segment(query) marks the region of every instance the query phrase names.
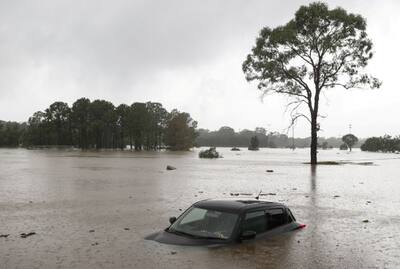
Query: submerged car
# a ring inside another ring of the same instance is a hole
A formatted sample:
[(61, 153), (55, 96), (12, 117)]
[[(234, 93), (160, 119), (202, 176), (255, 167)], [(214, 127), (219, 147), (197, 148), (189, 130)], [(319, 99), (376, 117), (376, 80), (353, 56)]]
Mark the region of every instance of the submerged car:
[(305, 227), (305, 225), (297, 223), (295, 218), (289, 208), (284, 205), (279, 203), (256, 200), (204, 200), (196, 203), (186, 210), (182, 215), (177, 218), (171, 216), (170, 221), (171, 225), (163, 231), (151, 234), (146, 239), (168, 244), (185, 245), (203, 245), (208, 246), (237, 243), (242, 241), (267, 237), (291, 231)]

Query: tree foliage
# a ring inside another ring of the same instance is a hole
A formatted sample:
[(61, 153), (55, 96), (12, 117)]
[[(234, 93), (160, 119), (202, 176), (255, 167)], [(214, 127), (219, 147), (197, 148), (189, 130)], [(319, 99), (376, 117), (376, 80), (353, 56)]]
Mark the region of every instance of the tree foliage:
[[(378, 88), (381, 84), (379, 80), (367, 74), (363, 70), (373, 55), (372, 50), (372, 42), (367, 36), (365, 19), (359, 15), (352, 14), (339, 7), (330, 10), (326, 4), (320, 2), (316, 2), (306, 6), (301, 6), (296, 13), (294, 18), (284, 25), (273, 28), (266, 27), (262, 29), (254, 47), (243, 64), (243, 70), (248, 81), (258, 81), (258, 87), (264, 94), (273, 93), (285, 94), (293, 99), (288, 103), (293, 124), (300, 116), (305, 118), (311, 123), (311, 164), (317, 163), (317, 133), (319, 126), (317, 119), (319, 112), (319, 103), (320, 95), (323, 90), (341, 86), (346, 89), (363, 87)], [(308, 113), (302, 111), (303, 104)]]
[(342, 141), (346, 144), (350, 151), (352, 151), (352, 147), (358, 142), (358, 138), (355, 135), (351, 134), (347, 134), (342, 137)]
[(248, 148), (250, 150), (259, 150), (259, 140), (257, 136), (253, 136), (252, 138), (251, 136), (250, 143), (250, 144)]
[[(309, 147), (311, 142), (311, 137), (290, 139), (286, 134), (268, 131), (262, 127), (258, 127), (253, 130), (249, 130), (245, 129), (239, 132), (235, 132), (234, 129), (228, 126), (224, 126), (215, 131), (210, 131), (206, 129), (199, 129), (197, 138), (196, 139), (196, 145), (202, 147), (206, 146), (209, 147), (249, 147), (249, 142), (253, 136), (257, 136), (259, 143), (259, 147), (278, 148), (285, 148), (294, 146), (297, 148), (302, 148)], [(326, 142), (328, 147), (334, 147), (338, 148), (342, 143), (341, 138), (333, 137), (326, 138), (322, 137), (318, 137), (318, 143), (322, 145)]]
[(40, 111), (34, 113), (25, 124), (0, 121), (0, 146), (17, 146), (21, 144), (28, 146), (73, 146), (84, 149), (120, 148), (124, 149), (127, 145), (138, 150), (144, 149), (149, 150), (154, 150), (164, 147), (170, 147), (175, 150), (187, 150), (193, 146), (195, 139), (195, 129), (198, 123), (192, 119), (189, 114), (175, 110), (170, 113), (159, 103), (150, 102), (144, 103), (134, 103), (130, 106), (123, 104), (116, 107), (110, 102), (105, 100), (95, 100), (91, 102), (88, 98), (80, 98), (74, 102), (71, 108), (65, 102), (54, 102), (44, 112)]
[(194, 146), (194, 142), (197, 134), (196, 135), (197, 122), (192, 119), (188, 113), (182, 112), (177, 111), (179, 110), (174, 109), (170, 113), (165, 132), (165, 140), (167, 145), (173, 150), (185, 150)]
[(25, 130), (26, 126), (26, 124), (20, 124), (16, 122), (9, 122), (1, 121), (0, 119), (0, 147), (18, 147), (22, 142), (22, 136)]
[(400, 152), (400, 136), (396, 137), (392, 137), (388, 135), (386, 135), (382, 137), (373, 137), (366, 139), (366, 140), (361, 146), (361, 150), (365, 151), (380, 152)]

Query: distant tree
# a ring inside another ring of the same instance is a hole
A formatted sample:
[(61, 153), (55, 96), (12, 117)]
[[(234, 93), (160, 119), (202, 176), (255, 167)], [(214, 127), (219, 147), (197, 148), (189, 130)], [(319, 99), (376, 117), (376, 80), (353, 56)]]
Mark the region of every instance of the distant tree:
[[(87, 98), (80, 98), (74, 102), (71, 109), (65, 102), (54, 102), (44, 112), (40, 111), (34, 113), (29, 119), (27, 124), (23, 124), (0, 121), (0, 146), (17, 145), (22, 143), (26, 146), (59, 145), (72, 145), (83, 149), (92, 148), (117, 148), (124, 149), (128, 143), (132, 149), (134, 144), (135, 149), (155, 150), (164, 146), (166, 130), (168, 123), (171, 131), (172, 123), (176, 124), (179, 135), (184, 134), (183, 140), (177, 141), (177, 145), (171, 148), (177, 149), (191, 147), (194, 142), (194, 135), (197, 123), (191, 119), (189, 114), (175, 111), (172, 118), (168, 112), (160, 103), (153, 102), (141, 103), (134, 103), (130, 106), (121, 103), (117, 108), (111, 102), (104, 100), (96, 100), (92, 102)], [(182, 119), (187, 120), (185, 128), (179, 125)], [(16, 137), (10, 140), (10, 136)]]
[(157, 149), (161, 146), (163, 137), (167, 122), (168, 117), (168, 113), (166, 109), (159, 103), (147, 102), (146, 105), (147, 112), (149, 121), (147, 131), (145, 135), (146, 139), (146, 150), (153, 149)]
[(340, 150), (348, 150), (348, 147), (346, 143), (344, 143), (340, 145)]
[(115, 147), (115, 132), (116, 126), (117, 116), (114, 105), (110, 102), (105, 100), (94, 100), (90, 105), (89, 110), (90, 132), (91, 139), (91, 143), (96, 149), (107, 148), (111, 148)]
[(358, 142), (358, 138), (355, 135), (351, 134), (347, 134), (342, 137), (342, 141), (347, 145), (350, 151), (352, 151), (352, 147)]
[(373, 137), (366, 139), (366, 141), (361, 146), (361, 150), (366, 151), (379, 152), (377, 151), (384, 152), (400, 152), (400, 136), (396, 137), (392, 137), (388, 135), (386, 135), (382, 137)]
[(267, 133), (266, 129), (262, 127), (256, 127), (255, 129), (255, 133), (263, 135), (266, 135)]
[[(372, 42), (367, 36), (365, 19), (359, 15), (348, 13), (342, 8), (329, 9), (325, 3), (316, 2), (306, 6), (301, 6), (293, 19), (283, 26), (279, 26), (273, 29), (266, 27), (262, 29), (254, 47), (243, 64), (243, 70), (248, 81), (258, 81), (258, 89), (262, 90), (264, 94), (273, 93), (278, 93), (287, 95), (293, 99), (288, 105), (291, 109), (292, 123), (302, 116), (310, 122), (311, 127), (310, 164), (317, 164), (317, 145), (319, 125), (318, 120), (320, 95), (323, 90), (339, 86), (346, 88), (356, 88), (364, 86), (378, 89), (381, 83), (375, 78), (361, 72), (372, 57)], [(301, 112), (300, 107), (304, 104), (309, 112), (305, 114)]]
[(79, 148), (85, 149), (89, 148), (89, 139), (90, 117), (90, 107), (91, 101), (87, 98), (80, 98), (73, 103), (71, 110), (71, 125), (73, 129), (73, 135), (75, 143)]
[(49, 144), (48, 139), (48, 133), (49, 133), (46, 129), (45, 119), (46, 117), (45, 113), (41, 111), (37, 111), (28, 119), (27, 130), (25, 135), (24, 136), (24, 145), (26, 146), (37, 145), (44, 145)]
[(0, 119), (0, 147), (19, 147), (22, 142), (22, 140), (21, 140), (26, 128), (26, 124), (21, 124), (17, 122), (10, 122), (1, 121)]
[(175, 150), (187, 150), (193, 147), (195, 143), (197, 122), (192, 119), (188, 113), (180, 112), (174, 108), (170, 113), (165, 132), (165, 143), (170, 149)]
[(259, 141), (257, 136), (253, 136), (252, 138), (251, 136), (250, 144), (248, 148), (250, 150), (259, 150)]
[(132, 113), (131, 118), (132, 116), (132, 130), (134, 142), (134, 146), (135, 150), (142, 150), (143, 146), (145, 142), (145, 135), (148, 131), (150, 124), (150, 116), (147, 109), (146, 104), (147, 103), (133, 103), (131, 106)]
[(45, 111), (46, 122), (50, 131), (52, 135), (50, 144), (55, 145), (71, 145), (71, 133), (70, 116), (71, 110), (67, 103), (58, 101), (50, 105)]
[(324, 141), (321, 146), (321, 148), (325, 150), (328, 149), (329, 146), (327, 141)]
[(116, 109), (117, 119), (117, 124), (116, 122), (117, 128), (118, 146), (120, 149), (124, 149), (126, 144), (125, 143), (125, 137), (129, 135), (129, 119), (130, 109), (131, 109), (128, 105), (124, 104), (120, 104)]

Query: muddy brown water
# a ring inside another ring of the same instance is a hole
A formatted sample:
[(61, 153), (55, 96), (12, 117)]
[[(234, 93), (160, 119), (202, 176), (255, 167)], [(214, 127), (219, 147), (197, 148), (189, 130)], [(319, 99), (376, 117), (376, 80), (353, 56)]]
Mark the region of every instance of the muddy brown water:
[[(57, 150), (0, 149), (0, 234), (10, 234), (0, 238), (0, 268), (359, 268), (400, 268), (400, 155), (392, 154), (367, 153), (356, 151), (350, 154), (337, 150), (320, 151), (320, 160), (353, 160), (357, 162), (373, 161), (375, 165), (331, 165), (319, 166), (314, 172), (305, 163), (308, 159), (308, 150), (265, 149), (255, 152), (244, 150), (237, 152), (219, 148), (225, 158), (214, 160), (206, 160), (197, 158), (198, 151), (180, 153), (162, 152), (89, 152)], [(151, 241), (143, 240), (145, 236), (168, 226), (168, 218), (179, 214), (194, 202), (208, 198), (228, 198), (232, 192), (257, 193), (261, 191), (277, 195), (263, 196), (266, 200), (282, 202), (289, 206), (299, 221), (308, 225), (305, 229), (265, 240), (258, 240), (216, 249), (164, 245)], [(178, 170), (166, 171), (166, 165), (176, 166)], [(22, 239), (20, 233), (37, 233)], [(270, 168), (275, 172), (267, 173)]]

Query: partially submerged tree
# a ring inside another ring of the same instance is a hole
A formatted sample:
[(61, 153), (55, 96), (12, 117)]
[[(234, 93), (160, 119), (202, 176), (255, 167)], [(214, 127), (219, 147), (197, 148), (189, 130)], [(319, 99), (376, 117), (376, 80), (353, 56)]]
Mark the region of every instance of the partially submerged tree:
[(358, 138), (355, 135), (351, 134), (347, 134), (342, 137), (342, 141), (346, 144), (350, 151), (352, 151), (352, 147), (358, 142)]
[[(288, 105), (291, 109), (292, 124), (300, 117), (306, 118), (311, 123), (311, 164), (317, 164), (317, 133), (319, 129), (318, 117), (320, 95), (324, 90), (338, 86), (348, 89), (365, 87), (378, 88), (381, 84), (379, 80), (361, 71), (372, 57), (372, 41), (367, 37), (366, 28), (366, 21), (362, 16), (348, 13), (343, 8), (337, 8), (329, 10), (327, 4), (317, 2), (306, 6), (301, 6), (296, 13), (294, 18), (285, 25), (273, 29), (266, 27), (262, 29), (254, 47), (243, 64), (243, 70), (248, 81), (258, 80), (258, 87), (264, 94), (273, 93), (285, 94), (293, 99)], [(300, 107), (304, 104), (309, 113), (301, 113)]]

